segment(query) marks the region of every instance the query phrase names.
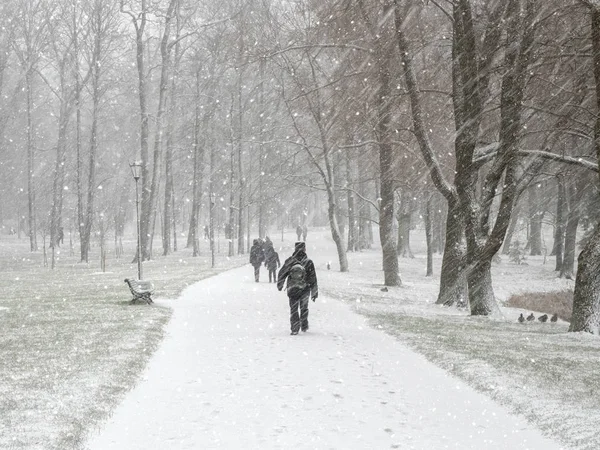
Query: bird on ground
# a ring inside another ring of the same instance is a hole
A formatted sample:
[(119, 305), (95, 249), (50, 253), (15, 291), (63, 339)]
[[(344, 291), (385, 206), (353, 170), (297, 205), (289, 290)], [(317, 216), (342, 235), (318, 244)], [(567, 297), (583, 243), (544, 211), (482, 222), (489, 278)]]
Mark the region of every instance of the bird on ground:
[(558, 317), (557, 313), (554, 313), (550, 319), (551, 322), (557, 322)]
[(518, 316), (518, 320), (521, 324), (522, 323), (525, 321), (525, 318), (522, 313), (521, 313), (519, 317)]
[(547, 321), (548, 320), (548, 316), (549, 315), (545, 314), (539, 317), (538, 318), (539, 321), (543, 323)]
[(529, 321), (533, 321), (535, 318), (534, 314), (532, 312), (527, 318), (526, 320)]

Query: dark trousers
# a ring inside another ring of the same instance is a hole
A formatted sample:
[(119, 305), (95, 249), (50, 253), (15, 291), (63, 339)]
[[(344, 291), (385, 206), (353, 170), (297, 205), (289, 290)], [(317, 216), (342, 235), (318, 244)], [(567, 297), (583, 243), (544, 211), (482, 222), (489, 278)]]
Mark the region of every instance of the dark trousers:
[(272, 279), (273, 282), (277, 282), (276, 271), (278, 270), (275, 268), (270, 268), (268, 269), (269, 273), (269, 283), (270, 283)]
[(255, 282), (256, 281), (257, 282), (259, 281), (260, 265), (260, 264), (258, 265), (253, 265), (254, 269)]
[(304, 332), (309, 328), (308, 319), (308, 307), (310, 292), (310, 291), (304, 293), (299, 296), (289, 296), (291, 332), (298, 332), (301, 328)]

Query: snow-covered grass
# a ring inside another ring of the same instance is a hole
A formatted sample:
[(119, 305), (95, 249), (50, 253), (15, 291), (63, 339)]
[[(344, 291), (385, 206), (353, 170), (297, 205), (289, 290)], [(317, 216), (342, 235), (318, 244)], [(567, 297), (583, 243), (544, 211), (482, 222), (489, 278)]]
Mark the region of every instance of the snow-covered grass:
[[(84, 432), (107, 415), (137, 380), (148, 359), (160, 342), (172, 311), (168, 308), (143, 305), (130, 305), (131, 294), (123, 281), (126, 277), (137, 278), (137, 265), (131, 263), (135, 243), (126, 243), (127, 254), (120, 259), (108, 258), (106, 272), (100, 271), (98, 249), (94, 247), (89, 264), (83, 264), (63, 246), (54, 270), (44, 266), (42, 252), (29, 253), (27, 239), (18, 240), (13, 236), (2, 236), (0, 240), (0, 404), (0, 449), (56, 449), (77, 448)], [(176, 298), (184, 288), (199, 279), (245, 262), (246, 257), (227, 258), (222, 254), (218, 255), (216, 269), (211, 269), (207, 245), (203, 243), (202, 257), (193, 258), (189, 250), (182, 250), (172, 255), (144, 263), (144, 279), (154, 281), (157, 298)]]
[[(372, 325), (394, 336), (428, 359), (515, 412), (521, 414), (553, 438), (571, 448), (598, 449), (598, 424), (600, 420), (600, 379), (597, 374), (600, 357), (600, 340), (592, 335), (568, 333), (568, 323), (561, 320), (556, 323), (534, 321), (521, 324), (516, 320), (522, 311), (526, 316), (532, 311), (502, 307), (503, 320), (470, 317), (466, 311), (434, 305), (439, 284), (437, 278), (425, 278), (426, 260), (421, 255), (413, 259), (399, 259), (404, 286), (382, 291), (381, 257), (376, 250), (349, 255), (352, 275), (320, 271), (324, 294), (349, 302), (357, 312), (369, 317)], [(562, 291), (573, 288), (573, 282), (555, 277), (553, 260), (529, 257), (527, 266), (510, 263), (507, 259), (493, 266), (493, 278), (496, 295), (501, 305), (514, 293)], [(555, 312), (550, 305), (536, 315), (536, 319), (545, 311), (549, 316)], [(436, 256), (435, 267), (438, 275), (441, 259)]]

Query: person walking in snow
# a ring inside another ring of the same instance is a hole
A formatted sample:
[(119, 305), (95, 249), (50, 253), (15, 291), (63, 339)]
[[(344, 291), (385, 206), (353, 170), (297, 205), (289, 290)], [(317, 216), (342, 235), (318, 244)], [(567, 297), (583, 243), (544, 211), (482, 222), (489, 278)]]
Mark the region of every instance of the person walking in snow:
[(300, 329), (304, 332), (308, 331), (309, 327), (308, 316), (309, 311), (308, 306), (309, 298), (315, 301), (318, 296), (318, 286), (316, 272), (313, 262), (308, 257), (306, 253), (306, 247), (304, 242), (296, 242), (294, 252), (291, 257), (287, 258), (280, 270), (278, 275), (277, 286), (278, 290), (282, 291), (285, 283), (289, 300), (291, 333), (293, 335), (297, 335)]
[(259, 239), (254, 239), (253, 244), (250, 251), (250, 262), (254, 268), (255, 282), (259, 282), (259, 277), (260, 267), (264, 260), (264, 254), (262, 245)]
[(272, 243), (268, 237), (266, 237), (265, 246), (265, 265), (269, 272), (269, 283), (271, 283), (271, 279), (275, 284), (277, 281), (276, 274), (277, 270), (281, 265), (278, 253), (276, 252)]
[(303, 230), (301, 225), (299, 224), (298, 223), (296, 230), (297, 237), (297, 241), (300, 241), (301, 239)]

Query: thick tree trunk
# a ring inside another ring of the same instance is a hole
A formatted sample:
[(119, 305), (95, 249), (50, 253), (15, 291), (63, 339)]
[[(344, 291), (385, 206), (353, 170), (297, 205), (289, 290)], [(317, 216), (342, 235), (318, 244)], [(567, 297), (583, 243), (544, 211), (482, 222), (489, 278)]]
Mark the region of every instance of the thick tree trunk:
[(579, 255), (573, 302), (573, 311), (569, 331), (600, 334), (600, 233), (600, 226), (597, 226), (593, 234), (585, 247)]
[(377, 127), (379, 143), (380, 180), (380, 194), (379, 229), (383, 260), (384, 282), (385, 286), (397, 286), (401, 284), (399, 273), (398, 257), (396, 249), (396, 244), (393, 234), (394, 208), (394, 192), (393, 149), (390, 141), (391, 135), (391, 93), (390, 60), (378, 43), (377, 63), (379, 67), (379, 88), (376, 99), (378, 115), (378, 123)]
[(468, 282), (469, 296), (471, 315), (477, 316), (482, 315), (486, 316), (499, 314), (499, 309), (496, 302), (492, 286), (491, 267), (491, 261), (480, 259), (468, 276)]
[[(584, 249), (579, 255), (573, 303), (573, 311), (569, 331), (576, 332), (584, 332), (600, 334), (600, 224), (597, 224), (594, 232)], [(591, 8), (591, 34), (595, 91), (596, 109), (600, 111), (600, 9)], [(597, 160), (600, 165), (600, 117), (597, 115), (594, 130), (594, 148)]]
[(467, 306), (468, 296), (468, 289), (467, 280), (464, 272), (466, 247), (465, 246), (463, 237), (464, 223), (462, 223), (462, 217), (460, 208), (457, 202), (453, 201), (448, 203), (446, 222), (446, 228), (445, 247), (443, 255), (441, 272), (440, 277), (440, 288), (436, 304), (448, 306), (456, 305), (462, 307)]

